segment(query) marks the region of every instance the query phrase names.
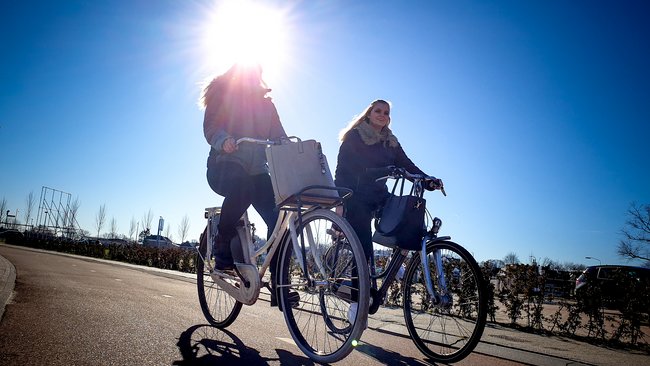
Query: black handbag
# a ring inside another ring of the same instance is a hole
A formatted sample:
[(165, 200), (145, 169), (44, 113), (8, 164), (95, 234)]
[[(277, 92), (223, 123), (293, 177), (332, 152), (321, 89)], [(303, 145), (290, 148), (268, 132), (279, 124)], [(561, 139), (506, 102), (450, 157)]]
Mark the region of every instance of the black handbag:
[[(387, 199), (378, 217), (375, 221), (375, 226), (376, 232), (385, 237), (394, 237), (394, 243), (397, 247), (410, 250), (417, 250), (421, 249), (421, 241), (426, 229), (424, 220), (425, 216), (426, 200), (419, 196), (414, 194), (413, 186), (409, 195), (404, 195), (404, 178), (396, 180), (391, 193)], [(398, 185), (401, 185), (399, 195), (394, 195)]]

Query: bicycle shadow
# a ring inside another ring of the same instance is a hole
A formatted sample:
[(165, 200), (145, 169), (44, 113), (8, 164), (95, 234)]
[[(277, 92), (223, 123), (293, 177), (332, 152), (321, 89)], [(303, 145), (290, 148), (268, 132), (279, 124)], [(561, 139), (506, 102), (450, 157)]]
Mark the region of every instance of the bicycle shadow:
[(355, 348), (356, 351), (364, 354), (369, 357), (373, 358), (377, 361), (389, 366), (412, 365), (438, 365), (434, 363), (426, 363), (412, 357), (405, 357), (399, 353), (387, 350), (381, 347), (378, 347), (368, 343), (362, 343)]
[[(358, 352), (360, 352), (386, 365), (392, 366), (409, 365), (440, 365), (431, 360), (424, 361), (411, 357), (405, 357), (399, 353), (387, 350), (381, 347), (375, 346), (362, 340), (360, 344), (354, 349)], [(372, 330), (390, 337), (399, 337), (409, 339), (409, 337), (402, 334), (382, 329), (377, 329), (373, 328)]]
[(239, 338), (227, 330), (219, 329), (207, 324), (200, 324), (193, 326), (182, 332), (178, 339), (177, 345), (183, 359), (175, 361), (171, 365), (181, 366), (198, 365), (213, 365), (217, 364), (226, 365), (234, 364), (257, 365), (267, 365), (271, 362), (278, 362), (283, 365), (314, 365), (313, 361), (303, 356), (296, 355), (282, 349), (276, 349), (278, 358), (263, 358), (257, 350), (246, 346)]

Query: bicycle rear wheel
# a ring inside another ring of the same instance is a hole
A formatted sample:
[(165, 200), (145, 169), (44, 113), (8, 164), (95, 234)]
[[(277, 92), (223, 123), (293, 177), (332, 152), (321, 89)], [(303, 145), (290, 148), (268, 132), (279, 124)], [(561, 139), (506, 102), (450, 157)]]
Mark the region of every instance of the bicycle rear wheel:
[(197, 268), (197, 285), (199, 301), (202, 311), (207, 321), (212, 325), (219, 328), (224, 328), (230, 325), (237, 317), (242, 307), (242, 303), (237, 301), (230, 295), (216, 284), (210, 275), (211, 268), (214, 268), (214, 253), (210, 258), (206, 258), (207, 248), (208, 242), (212, 243), (212, 239), (208, 241), (206, 228), (201, 236), (196, 262)]
[[(320, 209), (302, 215), (302, 224), (298, 229), (298, 242), (304, 240), (307, 274), (303, 268), (302, 251), (299, 243), (296, 249), (289, 238), (283, 243), (279, 265), (280, 272), (278, 286), (286, 322), (293, 338), (300, 349), (313, 360), (320, 363), (331, 363), (341, 360), (351, 352), (366, 326), (369, 300), (369, 273), (363, 250), (354, 231), (344, 219), (329, 210)], [(289, 298), (289, 291), (296, 291), (300, 296), (300, 301), (292, 307)]]
[[(423, 269), (420, 254), (414, 255), (409, 264), (404, 277), (404, 314), (408, 331), (413, 341), (421, 352), (436, 362), (451, 363), (459, 361), (471, 353), (481, 338), (486, 323), (487, 303), (486, 293), (481, 271), (473, 257), (458, 244), (448, 241), (428, 243), (426, 252), (429, 260), (429, 271), (434, 289), (443, 298), (442, 303), (434, 304), (426, 288)], [(439, 266), (442, 266), (442, 277), (437, 276)], [(440, 260), (436, 261), (433, 254), (439, 255)], [(446, 290), (442, 287), (443, 278), (446, 283)]]

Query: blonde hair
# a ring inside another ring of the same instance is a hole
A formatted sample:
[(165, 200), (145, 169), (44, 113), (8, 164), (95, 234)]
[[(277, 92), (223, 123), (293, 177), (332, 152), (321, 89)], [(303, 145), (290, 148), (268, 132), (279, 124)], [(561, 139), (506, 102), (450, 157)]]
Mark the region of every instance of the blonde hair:
[[(382, 99), (378, 99), (373, 101), (360, 113), (351, 120), (345, 128), (340, 131), (339, 136), (339, 141), (342, 142), (346, 139), (348, 132), (356, 127), (363, 122), (367, 122), (369, 117), (370, 113), (376, 104), (382, 103), (387, 105), (392, 110), (392, 106), (390, 102)], [(389, 121), (387, 125), (388, 127), (391, 121), (389, 116)]]

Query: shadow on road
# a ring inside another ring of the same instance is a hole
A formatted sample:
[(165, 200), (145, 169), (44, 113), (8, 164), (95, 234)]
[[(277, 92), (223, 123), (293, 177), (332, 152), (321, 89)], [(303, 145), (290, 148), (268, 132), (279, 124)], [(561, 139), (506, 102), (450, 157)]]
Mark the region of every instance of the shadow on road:
[(178, 366), (228, 364), (266, 365), (270, 362), (278, 362), (283, 365), (314, 365), (313, 361), (303, 356), (293, 354), (286, 350), (276, 349), (279, 358), (263, 358), (258, 351), (244, 345), (242, 341), (230, 332), (205, 324), (190, 327), (179, 336), (177, 344), (183, 359), (172, 363)]
[(429, 364), (424, 363), (420, 360), (410, 357), (405, 357), (398, 353), (379, 347), (367, 343), (363, 343), (356, 347), (356, 351), (360, 352), (378, 361), (386, 364), (391, 366), (408, 365), (436, 365), (432, 363)]

